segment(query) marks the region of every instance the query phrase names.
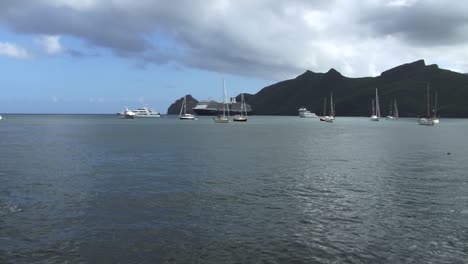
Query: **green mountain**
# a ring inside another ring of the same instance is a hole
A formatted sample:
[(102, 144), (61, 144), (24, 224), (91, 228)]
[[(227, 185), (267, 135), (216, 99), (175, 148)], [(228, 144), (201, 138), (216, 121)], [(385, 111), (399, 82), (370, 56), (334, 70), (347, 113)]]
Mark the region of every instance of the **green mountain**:
[[(167, 111), (167, 114), (171, 114), (178, 115), (180, 114), (181, 107), (184, 99), (184, 97), (180, 97), (182, 98), (177, 99), (174, 103), (170, 105)], [(194, 113), (192, 110), (192, 108), (196, 106), (198, 102), (198, 101), (189, 94), (190, 95), (186, 95), (186, 100), (187, 100), (186, 104), (187, 108), (187, 113), (194, 114)]]
[(391, 101), (397, 99), (400, 116), (415, 116), (425, 114), (427, 99), (427, 87), (429, 83), (432, 99), (437, 90), (439, 103), (438, 111), (441, 117), (468, 117), (468, 105), (465, 100), (468, 96), (468, 75), (443, 69), (441, 69), (436, 65), (426, 65), (423, 59), (387, 70), (377, 77), (349, 78), (342, 75), (334, 69), (330, 69), (327, 73), (315, 73), (311, 71), (307, 71), (294, 79), (283, 81), (264, 88), (256, 94), (246, 97), (246, 101), (251, 105), (255, 113), (259, 115), (297, 115), (298, 109), (303, 106), (318, 114), (322, 111), (324, 97), (330, 97), (330, 92), (333, 92), (333, 98), (336, 105), (336, 112), (338, 116), (370, 116), (371, 102), (375, 95), (375, 88), (379, 89), (379, 97), (382, 115), (386, 115)]

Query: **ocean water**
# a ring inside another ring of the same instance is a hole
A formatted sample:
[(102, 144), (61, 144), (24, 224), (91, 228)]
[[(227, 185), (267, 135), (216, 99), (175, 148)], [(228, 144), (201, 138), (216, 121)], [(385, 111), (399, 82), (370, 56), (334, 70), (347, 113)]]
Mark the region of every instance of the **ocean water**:
[(251, 117), (247, 123), (216, 124), (208, 117), (195, 121), (180, 121), (173, 117), (156, 119), (122, 120), (113, 115), (7, 115), (0, 123), (0, 263), (468, 263), (468, 119), (441, 119), (441, 124), (433, 127), (418, 126), (415, 119), (371, 122), (366, 118), (340, 118), (333, 124), (294, 117)]

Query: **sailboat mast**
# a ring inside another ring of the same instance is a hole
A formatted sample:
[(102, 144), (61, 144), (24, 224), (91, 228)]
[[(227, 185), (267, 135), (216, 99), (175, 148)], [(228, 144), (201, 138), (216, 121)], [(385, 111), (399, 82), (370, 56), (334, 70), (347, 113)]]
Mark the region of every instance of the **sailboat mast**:
[(334, 117), (334, 109), (333, 100), (332, 93), (331, 91), (330, 106), (330, 116), (333, 117)]
[(393, 106), (392, 102), (390, 102), (389, 109), (389, 116), (393, 116), (393, 111), (392, 106)]
[(225, 112), (226, 100), (226, 96), (225, 81), (223, 77), (223, 117), (225, 116)]
[(372, 104), (371, 102), (372, 106), (372, 114), (370, 115), (375, 115), (375, 108), (374, 99), (372, 99)]
[(327, 98), (325, 97), (323, 108), (323, 116), (326, 116), (326, 112)]
[(431, 117), (430, 116), (430, 102), (429, 83), (427, 86), (427, 118)]
[(243, 111), (244, 111), (246, 117), (247, 117), (247, 113), (245, 101), (244, 95), (245, 94), (241, 93), (241, 115), (242, 117)]
[(438, 102), (438, 94), (436, 90), (435, 98), (434, 113), (434, 118), (437, 118), (437, 114)]
[(180, 116), (181, 116), (183, 111), (184, 111), (184, 107), (186, 98), (184, 95), (184, 98), (181, 109), (179, 115)]
[(399, 116), (397, 105), (397, 102), (395, 97), (394, 104), (394, 116), (398, 118)]
[(380, 109), (379, 105), (378, 92), (377, 87), (376, 89), (376, 113), (377, 117), (380, 117)]

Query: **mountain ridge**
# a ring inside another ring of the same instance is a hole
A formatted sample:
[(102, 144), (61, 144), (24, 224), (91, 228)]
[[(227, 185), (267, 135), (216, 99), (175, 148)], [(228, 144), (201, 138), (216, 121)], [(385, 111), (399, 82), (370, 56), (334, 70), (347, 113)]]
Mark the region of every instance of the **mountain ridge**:
[(400, 116), (405, 117), (414, 117), (425, 114), (427, 89), (429, 85), (432, 99), (437, 91), (439, 100), (438, 112), (441, 117), (468, 117), (468, 104), (464, 101), (468, 96), (468, 75), (441, 68), (436, 64), (426, 65), (425, 60), (421, 59), (391, 68), (374, 77), (345, 77), (333, 67), (324, 73), (307, 70), (294, 78), (278, 82), (262, 88), (255, 94), (246, 96), (246, 102), (251, 105), (254, 113), (258, 115), (297, 115), (299, 107), (305, 107), (316, 114), (320, 114), (325, 96), (329, 99), (332, 92), (336, 108), (337, 116), (369, 116), (371, 111), (371, 101), (375, 94), (375, 88), (378, 88), (381, 105), (381, 112), (386, 116), (390, 103), (397, 99)]

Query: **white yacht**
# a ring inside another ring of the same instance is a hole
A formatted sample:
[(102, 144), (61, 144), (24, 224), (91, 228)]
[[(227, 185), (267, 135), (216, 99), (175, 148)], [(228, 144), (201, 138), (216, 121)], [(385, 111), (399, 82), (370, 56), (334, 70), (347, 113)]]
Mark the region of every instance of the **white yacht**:
[(1, 121), (3, 119), (1, 115), (0, 118)]
[(129, 107), (126, 107), (126, 110), (120, 113), (119, 114), (120, 118), (127, 119), (134, 119), (135, 117), (135, 113), (132, 111), (127, 108)]
[(372, 100), (372, 114), (370, 118), (371, 121), (379, 121), (380, 119), (380, 110), (378, 96), (378, 92), (376, 87), (376, 91), (375, 106), (374, 104), (374, 100)]
[(180, 121), (181, 120), (196, 120), (196, 118), (193, 114), (187, 113), (186, 112), (186, 96), (184, 96), (184, 99), (181, 108), (179, 116)]
[(137, 118), (157, 118), (161, 117), (160, 113), (149, 108), (145, 106), (146, 107), (139, 108), (131, 111), (135, 114), (136, 119)]
[(299, 117), (304, 118), (317, 118), (318, 116), (314, 113), (313, 113), (305, 108), (306, 107), (300, 107), (302, 108), (298, 109), (299, 115)]

